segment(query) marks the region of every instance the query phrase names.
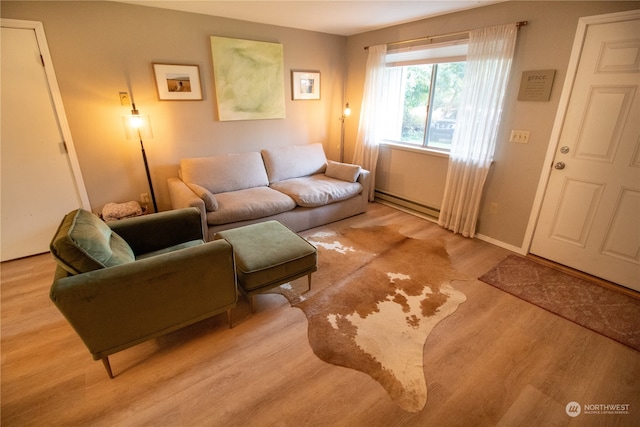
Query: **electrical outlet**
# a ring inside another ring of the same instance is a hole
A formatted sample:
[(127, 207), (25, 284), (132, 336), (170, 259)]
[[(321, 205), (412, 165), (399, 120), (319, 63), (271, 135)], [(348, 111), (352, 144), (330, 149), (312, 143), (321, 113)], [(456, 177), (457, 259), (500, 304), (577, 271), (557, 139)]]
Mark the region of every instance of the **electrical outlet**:
[(150, 197), (148, 193), (141, 193), (140, 195), (140, 199), (142, 203), (149, 203), (150, 201)]
[(128, 92), (119, 92), (119, 96), (121, 103), (122, 106), (129, 106), (131, 105), (131, 101)]
[(511, 133), (510, 138), (510, 142), (523, 143), (528, 143), (529, 141), (530, 131), (520, 130), (512, 130)]

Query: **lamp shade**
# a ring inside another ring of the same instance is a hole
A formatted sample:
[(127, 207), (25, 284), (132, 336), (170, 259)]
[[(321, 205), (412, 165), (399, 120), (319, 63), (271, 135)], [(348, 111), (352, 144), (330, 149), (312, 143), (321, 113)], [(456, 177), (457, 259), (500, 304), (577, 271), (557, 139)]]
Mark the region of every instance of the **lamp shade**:
[(153, 137), (149, 117), (145, 115), (135, 114), (130, 114), (122, 117), (127, 139), (138, 139), (143, 138), (147, 139)]

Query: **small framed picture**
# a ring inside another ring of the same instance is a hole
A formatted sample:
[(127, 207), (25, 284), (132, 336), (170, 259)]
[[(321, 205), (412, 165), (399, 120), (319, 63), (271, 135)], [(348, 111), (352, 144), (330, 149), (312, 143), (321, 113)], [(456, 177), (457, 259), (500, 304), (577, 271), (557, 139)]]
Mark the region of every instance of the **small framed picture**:
[(316, 71), (298, 71), (292, 70), (292, 100), (320, 100), (320, 72)]
[(153, 66), (157, 89), (158, 96), (160, 100), (203, 100), (200, 78), (199, 65), (161, 64), (155, 62)]

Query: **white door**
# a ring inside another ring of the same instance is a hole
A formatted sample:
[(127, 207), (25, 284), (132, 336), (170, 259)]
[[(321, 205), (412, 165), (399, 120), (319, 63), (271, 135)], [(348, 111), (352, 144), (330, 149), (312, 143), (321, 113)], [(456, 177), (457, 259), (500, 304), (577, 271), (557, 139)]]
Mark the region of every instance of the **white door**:
[(1, 247), (0, 256), (3, 261), (49, 251), (49, 243), (65, 213), (82, 206), (88, 206), (84, 187), (78, 188), (76, 180), (82, 178), (73, 174), (70, 158), (66, 152), (59, 111), (56, 107), (50, 83), (43, 64), (45, 56), (38, 46), (42, 41), (33, 28), (15, 28), (3, 19), (1, 33), (1, 140), (0, 158), (1, 162)]
[[(640, 291), (640, 12), (629, 13), (581, 19), (583, 34), (582, 42), (573, 46), (580, 51), (574, 70), (569, 69), (565, 90), (569, 95), (565, 108), (560, 107), (556, 123), (559, 131), (553, 164), (531, 248), (532, 253), (622, 285)], [(571, 74), (575, 70), (575, 80)]]

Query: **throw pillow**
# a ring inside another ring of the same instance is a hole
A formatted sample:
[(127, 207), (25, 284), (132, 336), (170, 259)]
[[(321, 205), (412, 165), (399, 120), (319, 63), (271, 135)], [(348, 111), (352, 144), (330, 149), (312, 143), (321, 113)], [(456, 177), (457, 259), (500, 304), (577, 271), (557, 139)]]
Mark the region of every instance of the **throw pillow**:
[(218, 204), (217, 200), (213, 194), (207, 189), (197, 184), (187, 183), (187, 186), (199, 197), (204, 201), (206, 210), (210, 212), (216, 211), (218, 208)]
[(327, 163), (327, 167), (325, 173), (326, 176), (333, 178), (338, 179), (349, 182), (356, 182), (359, 176), (361, 170), (360, 166), (356, 165), (349, 164), (337, 162), (329, 160)]
[(135, 261), (135, 255), (126, 241), (111, 230), (109, 226), (92, 213), (82, 209), (78, 209), (67, 214), (61, 223), (49, 246), (52, 254), (60, 266), (72, 274), (76, 274)]

